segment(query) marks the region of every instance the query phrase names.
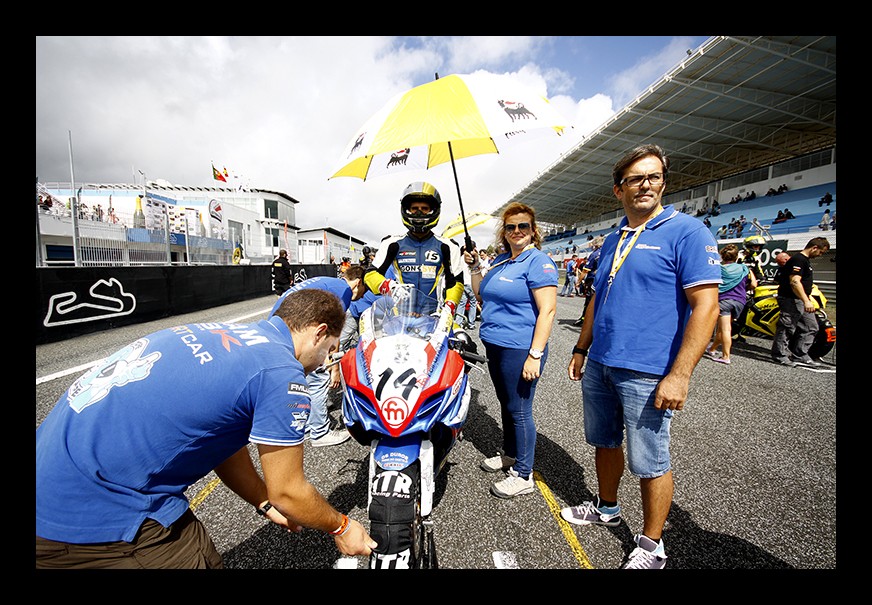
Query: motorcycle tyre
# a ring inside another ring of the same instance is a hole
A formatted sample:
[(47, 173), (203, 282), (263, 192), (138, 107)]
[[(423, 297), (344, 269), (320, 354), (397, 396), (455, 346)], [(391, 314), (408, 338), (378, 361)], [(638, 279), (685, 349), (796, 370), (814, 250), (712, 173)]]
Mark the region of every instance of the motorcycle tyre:
[(815, 312), (818, 328), (814, 340), (808, 352), (809, 356), (814, 359), (820, 359), (831, 351), (835, 344), (835, 328), (823, 312), (817, 311)]
[[(431, 564), (435, 563), (435, 549), (432, 549), (432, 531), (428, 541), (421, 513), (421, 476), (420, 461), (415, 461), (415, 482), (414, 491), (415, 497), (413, 518), (407, 525), (410, 542), (408, 568), (413, 569), (424, 569), (433, 568)], [(385, 529), (390, 525), (378, 520), (379, 515), (374, 513), (371, 503), (369, 512), (370, 526), (370, 533), (377, 541), (381, 538), (375, 536), (388, 535), (399, 530), (396, 523), (392, 529)], [(395, 560), (397, 553), (383, 554), (374, 551), (370, 556), (369, 569), (392, 569), (391, 562)], [(389, 499), (385, 502), (390, 506), (397, 503), (394, 499)], [(387, 516), (393, 516), (389, 512)]]

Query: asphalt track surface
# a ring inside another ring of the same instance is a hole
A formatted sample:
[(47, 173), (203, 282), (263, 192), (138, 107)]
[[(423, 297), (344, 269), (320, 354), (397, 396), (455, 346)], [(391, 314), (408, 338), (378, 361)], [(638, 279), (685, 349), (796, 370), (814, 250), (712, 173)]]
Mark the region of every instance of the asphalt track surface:
[[(669, 569), (704, 570), (832, 570), (837, 568), (836, 485), (836, 349), (825, 357), (822, 369), (785, 368), (769, 362), (770, 340), (751, 338), (735, 345), (730, 367), (703, 358), (695, 371), (686, 408), (673, 417), (671, 452), (676, 491), (664, 534)], [(560, 519), (559, 509), (591, 498), (596, 490), (593, 449), (583, 441), (580, 383), (569, 380), (566, 367), (579, 330), (571, 324), (579, 316), (583, 298), (560, 298), (547, 361), (537, 391), (534, 412), (538, 435), (534, 468), (537, 488), (535, 493), (504, 501), (489, 494), (489, 486), (500, 477), (480, 471), (478, 462), (496, 452), (501, 442), (499, 407), (487, 372), (473, 370), (471, 404), (463, 436), (438, 480), (432, 516), (440, 570), (602, 570), (619, 568), (634, 546), (632, 536), (642, 528), (638, 481), (626, 472), (619, 491), (624, 521), (615, 528), (571, 526)], [(329, 570), (338, 564), (365, 570), (365, 557), (342, 559), (331, 537), (310, 528), (296, 535), (266, 523), (211, 473), (187, 490), (194, 511), (206, 526), (229, 569)], [(69, 384), (90, 365), (144, 334), (173, 325), (203, 321), (255, 321), (264, 317), (276, 299), (273, 295), (203, 311), (88, 335), (36, 347), (36, 423), (37, 427)], [(335, 447), (314, 448), (306, 441), (305, 466), (307, 477), (336, 508), (367, 525), (367, 448), (351, 440)], [(331, 415), (339, 417), (337, 397)]]

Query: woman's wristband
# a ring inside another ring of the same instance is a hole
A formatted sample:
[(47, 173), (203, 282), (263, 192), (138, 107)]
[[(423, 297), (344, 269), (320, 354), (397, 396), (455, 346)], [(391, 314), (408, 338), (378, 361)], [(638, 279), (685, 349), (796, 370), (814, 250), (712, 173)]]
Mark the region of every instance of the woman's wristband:
[(335, 530), (331, 531), (330, 534), (336, 536), (342, 536), (348, 531), (349, 527), (349, 520), (348, 516), (343, 514), (342, 517), (342, 522), (340, 526)]
[(573, 349), (572, 353), (575, 354), (580, 354), (585, 356), (586, 358), (588, 355), (588, 349), (576, 346)]

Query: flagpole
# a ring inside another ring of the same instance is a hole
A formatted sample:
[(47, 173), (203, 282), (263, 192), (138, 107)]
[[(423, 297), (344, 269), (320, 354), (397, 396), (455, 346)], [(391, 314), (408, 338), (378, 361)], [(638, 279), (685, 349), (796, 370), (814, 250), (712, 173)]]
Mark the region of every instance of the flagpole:
[(73, 163), (73, 157), (71, 131), (68, 131), (69, 145), (69, 151), (71, 178), (71, 203), (73, 234), (73, 242), (74, 264), (77, 268), (81, 266), (81, 261), (79, 249), (78, 201), (75, 192), (75, 181)]

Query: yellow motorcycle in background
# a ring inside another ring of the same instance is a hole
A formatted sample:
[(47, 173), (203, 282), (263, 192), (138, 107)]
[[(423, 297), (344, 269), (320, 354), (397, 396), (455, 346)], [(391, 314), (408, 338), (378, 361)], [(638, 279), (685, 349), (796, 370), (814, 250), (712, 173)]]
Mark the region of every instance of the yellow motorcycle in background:
[[(776, 283), (759, 285), (749, 298), (743, 310), (733, 325), (733, 333), (738, 340), (743, 341), (743, 336), (774, 338), (780, 313), (776, 297), (778, 288)], [(814, 304), (818, 328), (813, 343), (808, 352), (813, 359), (818, 359), (830, 352), (834, 347), (836, 340), (836, 329), (829, 319), (826, 313), (827, 300), (816, 284), (812, 286), (811, 298)], [(791, 350), (794, 344), (790, 342)]]

